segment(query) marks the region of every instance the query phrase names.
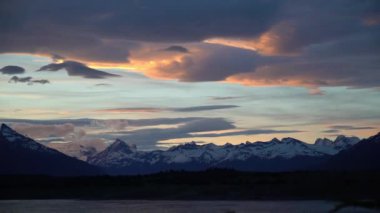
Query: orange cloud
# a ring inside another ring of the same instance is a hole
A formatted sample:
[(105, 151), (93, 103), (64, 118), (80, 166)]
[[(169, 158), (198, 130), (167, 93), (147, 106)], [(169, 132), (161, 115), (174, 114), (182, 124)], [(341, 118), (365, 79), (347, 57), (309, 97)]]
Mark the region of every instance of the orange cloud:
[(217, 44), (234, 47), (256, 51), (263, 55), (291, 55), (296, 54), (297, 50), (291, 48), (288, 44), (292, 38), (295, 33), (295, 29), (294, 25), (290, 22), (281, 22), (275, 25), (269, 30), (257, 38), (213, 38), (204, 40), (205, 43)]
[(226, 78), (225, 82), (232, 83), (236, 83), (241, 84), (247, 86), (299, 86), (314, 87), (314, 85), (307, 84), (304, 80), (300, 79), (294, 79), (280, 78), (276, 79), (256, 78), (256, 77), (255, 73), (246, 73), (242, 74), (239, 74), (233, 75), (227, 78)]
[[(196, 57), (200, 55), (204, 54), (204, 49), (197, 44), (186, 44), (186, 49), (189, 49), (188, 52), (174, 51), (165, 51), (171, 44), (164, 44), (144, 43), (146, 44), (141, 44), (140, 48), (134, 50), (131, 54), (128, 61), (122, 62), (112, 62), (96, 61), (88, 60), (84, 61), (89, 67), (99, 69), (123, 69), (131, 71), (141, 72), (150, 77), (158, 79), (182, 79), (186, 73), (186, 70), (189, 64), (192, 57)], [(191, 53), (191, 57), (189, 56)]]
[(304, 87), (308, 89), (310, 95), (323, 95), (323, 92), (320, 88), (320, 86), (339, 85), (339, 82), (335, 80), (325, 80), (322, 73), (321, 77), (311, 72), (301, 72), (287, 68), (281, 69), (282, 66), (279, 67), (275, 66), (265, 66), (257, 69), (253, 72), (243, 73), (233, 75), (226, 78), (225, 82), (241, 84), (247, 86), (279, 86), (300, 87)]

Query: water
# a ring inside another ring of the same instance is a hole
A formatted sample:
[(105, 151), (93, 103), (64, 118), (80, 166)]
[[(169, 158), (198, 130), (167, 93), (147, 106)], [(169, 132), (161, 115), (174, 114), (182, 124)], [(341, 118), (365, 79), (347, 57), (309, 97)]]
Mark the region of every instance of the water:
[[(10, 212), (14, 213), (21, 212), (59, 212), (114, 212), (143, 213), (151, 212), (158, 213), (173, 213), (177, 212), (184, 213), (227, 213), (276, 212), (289, 212), (294, 213), (303, 212), (314, 213), (328, 212), (332, 210), (337, 203), (325, 201), (160, 201), (108, 200), (86, 201), (80, 200), (9, 200), (5, 201), (0, 201), (0, 212)], [(377, 211), (354, 207), (344, 209), (338, 212), (375, 212)]]

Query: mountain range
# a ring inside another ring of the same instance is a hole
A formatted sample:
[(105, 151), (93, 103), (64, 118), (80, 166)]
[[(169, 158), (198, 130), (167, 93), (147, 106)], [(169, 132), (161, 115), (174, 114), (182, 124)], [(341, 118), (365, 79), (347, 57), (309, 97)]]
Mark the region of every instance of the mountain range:
[(360, 140), (356, 137), (339, 136), (333, 141), (326, 138), (316, 140), (314, 144), (309, 144), (293, 138), (284, 138), (280, 140), (276, 138), (266, 142), (249, 142), (233, 145), (228, 143), (220, 146), (211, 143), (202, 145), (192, 142), (174, 146), (166, 150), (139, 151), (136, 146), (118, 139), (101, 152), (89, 155), (86, 162), (66, 155), (54, 149), (49, 148), (31, 139), (16, 132), (7, 125), (3, 124), (0, 131), (0, 174), (41, 174), (70, 176), (75, 175), (98, 175), (102, 174), (121, 175), (149, 174), (164, 171), (175, 170), (199, 171), (214, 168), (226, 168), (244, 171), (267, 172), (274, 172), (328, 170), (380, 170), (380, 133), (367, 139)]
[(239, 170), (248, 171), (274, 172), (313, 169), (317, 167), (334, 155), (353, 146), (361, 140), (356, 137), (351, 137), (339, 136), (333, 141), (326, 139), (319, 139), (313, 144), (308, 144), (293, 138), (285, 138), (281, 140), (275, 138), (267, 142), (248, 142), (236, 145), (227, 144), (220, 146), (210, 143), (211, 144), (198, 145), (194, 142), (187, 143), (172, 147), (165, 151), (159, 150), (146, 152), (144, 151), (138, 151), (135, 145), (130, 145), (119, 139), (103, 151), (94, 156), (87, 158), (89, 163), (104, 168), (108, 172), (112, 174), (141, 174), (158, 172), (164, 170), (190, 170), (194, 171), (203, 170), (209, 168), (231, 168)]

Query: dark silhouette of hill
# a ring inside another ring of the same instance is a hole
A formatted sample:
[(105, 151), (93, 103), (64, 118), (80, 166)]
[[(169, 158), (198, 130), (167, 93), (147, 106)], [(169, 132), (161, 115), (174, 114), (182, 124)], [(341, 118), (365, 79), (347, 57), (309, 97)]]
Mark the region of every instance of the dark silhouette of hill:
[(62, 153), (38, 143), (33, 140), (18, 133), (3, 123), (0, 130), (0, 174), (14, 174), (31, 175), (35, 174), (42, 175), (67, 176), (99, 175), (104, 174), (100, 168), (90, 165), (87, 163), (66, 155)]
[(380, 171), (380, 132), (378, 134), (368, 138), (362, 140), (358, 143), (350, 148), (342, 151), (336, 155), (331, 157), (326, 163), (321, 166), (321, 170), (337, 170), (354, 171), (358, 171), (373, 170)]

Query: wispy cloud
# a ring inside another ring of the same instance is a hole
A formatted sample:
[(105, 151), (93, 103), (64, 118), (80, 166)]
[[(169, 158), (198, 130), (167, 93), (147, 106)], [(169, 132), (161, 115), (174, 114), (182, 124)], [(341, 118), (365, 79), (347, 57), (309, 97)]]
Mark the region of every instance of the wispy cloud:
[(198, 106), (188, 107), (178, 108), (174, 108), (168, 109), (175, 112), (192, 112), (203, 111), (216, 110), (225, 109), (236, 108), (240, 106), (234, 105), (208, 105), (206, 106)]
[(376, 129), (375, 127), (365, 126), (360, 126), (344, 125), (333, 125), (328, 127), (330, 129), (328, 129), (321, 132), (328, 133), (338, 133), (345, 130), (369, 130)]
[(34, 83), (41, 84), (46, 84), (50, 83), (50, 81), (45, 79), (41, 79), (33, 80), (33, 78), (29, 76), (27, 77), (22, 77), (14, 76), (7, 82), (10, 83), (27, 83), (29, 85), (33, 85)]
[(211, 100), (219, 101), (224, 100), (230, 100), (242, 98), (241, 96), (213, 96), (215, 97), (210, 97)]
[[(203, 118), (196, 120), (187, 122), (176, 127), (170, 128), (152, 128), (129, 131), (109, 132), (108, 134), (122, 139), (131, 143), (134, 143), (147, 149), (152, 149), (158, 145), (162, 141), (174, 139), (187, 138), (208, 138), (228, 136), (252, 135), (271, 134), (276, 134), (280, 133), (285, 134), (303, 132), (298, 130), (285, 130), (265, 129), (261, 129), (235, 130), (236, 126), (232, 122), (222, 118)], [(211, 131), (216, 131), (216, 133), (202, 133), (205, 132), (209, 132)], [(218, 131), (230, 131), (226, 132), (218, 133)]]
[(324, 133), (338, 133), (341, 131), (338, 129), (330, 129), (322, 131)]
[(95, 84), (95, 86), (100, 87), (108, 87), (112, 86), (112, 84), (104, 83), (98, 83), (100, 84)]
[(166, 111), (173, 112), (194, 112), (205, 111), (218, 110), (234, 108), (240, 107), (236, 105), (204, 105), (206, 106), (202, 106), (182, 107), (175, 107), (177, 108), (169, 107), (156, 107), (158, 108), (152, 107), (134, 107), (120, 108), (102, 109), (97, 111), (116, 113), (127, 113), (140, 112), (144, 112), (149, 113)]
[(61, 119), (43, 120), (21, 119), (0, 119), (0, 123), (13, 123), (17, 124), (20, 123), (38, 125), (63, 125), (69, 123), (81, 127), (87, 126), (105, 128), (118, 129), (118, 130), (126, 128), (127, 126), (138, 127), (150, 126), (165, 125), (173, 125), (185, 123), (197, 120), (204, 119), (203, 117), (182, 117), (178, 118), (164, 118), (142, 119), (92, 119), (88, 118), (76, 119)]
[(335, 125), (328, 127), (331, 129), (346, 130), (364, 130), (375, 129), (374, 127), (364, 126), (360, 126), (344, 125)]
[(134, 143), (140, 146), (150, 149), (156, 146), (159, 141), (180, 138), (187, 138), (192, 137), (191, 133), (200, 132), (217, 131), (234, 129), (236, 128), (233, 123), (222, 118), (200, 118), (200, 119), (189, 121), (175, 127), (169, 128), (147, 128), (129, 131), (110, 132), (105, 136), (110, 137), (117, 137), (129, 142)]
[(254, 129), (252, 130), (243, 130), (230, 132), (222, 133), (216, 133), (198, 134), (192, 134), (193, 137), (217, 137), (230, 136), (249, 135), (271, 134), (284, 133), (286, 134), (291, 133), (299, 133), (304, 131), (294, 130), (283, 130), (265, 129)]

